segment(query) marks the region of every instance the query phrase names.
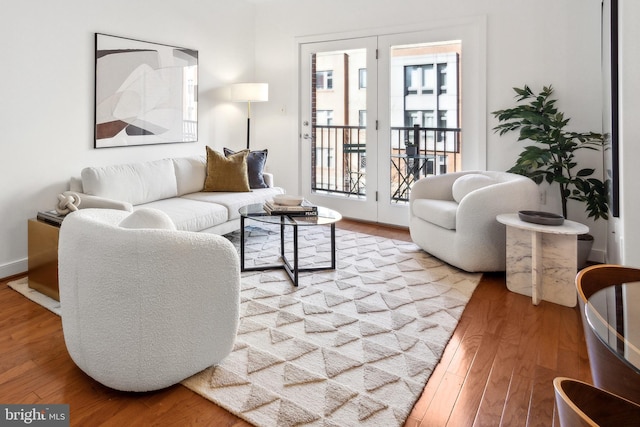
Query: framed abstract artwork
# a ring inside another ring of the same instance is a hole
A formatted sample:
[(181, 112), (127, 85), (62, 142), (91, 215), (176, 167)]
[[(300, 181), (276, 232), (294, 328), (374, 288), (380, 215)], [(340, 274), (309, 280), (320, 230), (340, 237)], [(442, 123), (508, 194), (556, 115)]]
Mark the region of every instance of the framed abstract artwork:
[(95, 33), (95, 148), (101, 148), (188, 142), (197, 142), (198, 128), (197, 116), (198, 98), (198, 54), (196, 50)]

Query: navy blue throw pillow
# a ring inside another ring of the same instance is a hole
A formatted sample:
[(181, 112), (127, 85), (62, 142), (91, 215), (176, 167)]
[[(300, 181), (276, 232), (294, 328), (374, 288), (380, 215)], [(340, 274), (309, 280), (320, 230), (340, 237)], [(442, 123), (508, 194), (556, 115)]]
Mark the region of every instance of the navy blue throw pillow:
[[(264, 180), (263, 173), (267, 158), (268, 150), (264, 148), (264, 150), (251, 151), (247, 157), (247, 164), (249, 185), (251, 189), (258, 188), (266, 188), (268, 187)], [(226, 157), (235, 154), (233, 150), (226, 148), (222, 148)]]

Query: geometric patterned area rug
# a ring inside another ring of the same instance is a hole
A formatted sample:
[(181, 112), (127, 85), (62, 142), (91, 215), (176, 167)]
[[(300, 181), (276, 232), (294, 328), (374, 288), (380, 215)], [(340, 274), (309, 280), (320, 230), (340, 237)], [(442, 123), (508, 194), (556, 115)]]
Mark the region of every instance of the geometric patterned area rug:
[[(402, 426), (438, 362), (481, 275), (464, 272), (446, 264), (424, 252), (414, 244), (338, 229), (336, 233), (337, 269), (300, 273), (299, 287), (294, 287), (285, 272), (278, 270), (243, 272), (241, 288), (241, 319), (234, 350), (223, 362), (181, 382), (185, 386), (256, 426)], [(279, 231), (264, 227), (251, 227), (246, 242), (246, 266), (277, 263), (279, 255)], [(324, 265), (330, 262), (329, 227), (300, 227), (299, 256), (301, 266)], [(239, 233), (227, 236), (238, 246)]]

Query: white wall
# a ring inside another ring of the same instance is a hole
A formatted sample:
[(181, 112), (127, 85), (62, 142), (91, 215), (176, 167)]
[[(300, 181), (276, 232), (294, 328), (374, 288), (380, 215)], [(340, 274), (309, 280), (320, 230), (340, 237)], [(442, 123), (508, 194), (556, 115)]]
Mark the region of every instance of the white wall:
[[(514, 0), (504, 1), (482, 0), (454, 0), (450, 1), (428, 0), (326, 0), (320, 4), (311, 0), (278, 0), (258, 3), (256, 17), (256, 73), (258, 78), (270, 82), (270, 101), (259, 106), (254, 117), (260, 130), (256, 138), (259, 144), (270, 147), (269, 167), (277, 172), (277, 182), (290, 192), (299, 193), (299, 168), (292, 160), (297, 160), (299, 149), (298, 132), (296, 38), (326, 34), (329, 39), (332, 33), (375, 35), (389, 28), (429, 29), (434, 23), (472, 17), (487, 17), (487, 124), (487, 169), (506, 170), (513, 164), (522, 147), (515, 135), (500, 137), (490, 130), (498, 123), (489, 112), (512, 106), (514, 100), (512, 87), (528, 84), (535, 90), (549, 83), (554, 86), (559, 106), (572, 119), (571, 126), (580, 131), (602, 131), (602, 103), (600, 53), (600, 0)], [(606, 243), (606, 225), (602, 220), (595, 224), (588, 220), (579, 205), (569, 207), (569, 218), (588, 224), (596, 239), (591, 259), (602, 260)], [(560, 212), (559, 194), (550, 191), (543, 210)], [(585, 153), (585, 162), (602, 170), (601, 155)]]
[[(27, 218), (35, 217), (37, 210), (54, 209), (57, 193), (67, 189), (69, 176), (78, 176), (82, 167), (205, 153), (204, 146), (242, 148), (246, 137), (246, 106), (226, 102), (223, 89), (228, 83), (253, 79), (255, 33), (252, 25), (246, 25), (246, 16), (253, 17), (254, 5), (244, 2), (217, 0), (140, 0), (29, 0), (3, 3), (0, 25), (2, 65), (0, 69), (0, 113), (1, 129), (0, 148), (0, 278), (27, 270)], [(94, 74), (94, 36), (96, 32), (197, 49), (199, 53), (199, 125), (199, 143), (104, 149), (93, 149)]]

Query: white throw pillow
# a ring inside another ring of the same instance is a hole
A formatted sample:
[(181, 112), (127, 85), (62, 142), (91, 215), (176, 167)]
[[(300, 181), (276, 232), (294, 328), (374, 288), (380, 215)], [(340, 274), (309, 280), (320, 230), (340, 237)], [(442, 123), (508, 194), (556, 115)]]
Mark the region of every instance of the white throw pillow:
[(202, 191), (206, 177), (206, 158), (203, 156), (196, 156), (192, 157), (176, 158), (172, 159), (174, 164), (177, 186), (178, 196)]
[(466, 174), (456, 179), (453, 184), (452, 189), (453, 197), (456, 202), (460, 203), (463, 198), (472, 191), (494, 184), (497, 182), (492, 178), (482, 174)]
[(145, 228), (150, 229), (157, 229), (176, 230), (176, 226), (167, 214), (157, 209), (147, 208), (141, 208), (136, 210), (122, 220), (119, 224), (119, 227), (133, 229), (141, 229)]

